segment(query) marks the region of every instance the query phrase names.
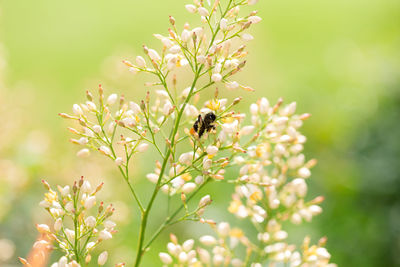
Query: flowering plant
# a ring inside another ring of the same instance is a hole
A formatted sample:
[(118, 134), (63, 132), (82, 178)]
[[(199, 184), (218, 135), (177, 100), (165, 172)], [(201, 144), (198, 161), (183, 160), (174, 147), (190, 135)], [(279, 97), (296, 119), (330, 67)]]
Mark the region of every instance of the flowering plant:
[[(265, 97), (250, 105), (248, 115), (234, 110), (243, 98), (239, 97), (232, 100), (220, 97), (220, 91), (231, 90), (255, 91), (250, 87), (235, 81), (234, 76), (245, 67), (247, 51), (244, 43), (254, 38), (247, 30), (262, 20), (255, 11), (241, 16), (241, 9), (255, 4), (257, 0), (196, 1), (185, 6), (188, 11), (199, 15), (203, 26), (192, 28), (187, 22), (180, 31), (173, 17), (168, 18), (171, 25), (166, 36), (154, 34), (163, 43), (160, 51), (143, 46), (145, 57), (137, 56), (135, 63), (123, 61), (131, 72), (148, 74), (156, 79), (145, 84), (150, 88), (141, 102), (128, 101), (122, 96), (115, 94), (106, 95), (100, 84), (96, 97), (88, 91), (86, 103), (73, 105), (73, 114), (60, 113), (61, 117), (73, 120), (76, 124), (70, 131), (77, 136), (70, 142), (83, 146), (76, 154), (81, 157), (89, 156), (90, 151), (98, 151), (113, 161), (127, 185), (141, 213), (135, 266), (139, 266), (144, 256), (156, 238), (171, 225), (184, 221), (197, 221), (211, 226), (215, 234), (200, 237), (198, 244), (191, 238), (179, 245), (177, 236), (170, 234), (171, 241), (167, 246), (168, 253), (164, 252), (159, 253), (162, 265), (169, 266), (272, 266), (276, 263), (287, 263), (291, 266), (329, 266), (330, 255), (324, 247), (325, 239), (321, 239), (317, 245), (310, 245), (310, 239), (306, 237), (300, 250), (286, 242), (288, 234), (283, 225), (288, 221), (295, 224), (307, 221), (321, 212), (322, 196), (306, 201), (307, 189), (306, 180), (311, 176), (310, 169), (316, 164), (315, 160), (306, 160), (302, 152), (306, 137), (298, 131), (310, 114), (295, 114), (296, 102), (284, 106), (281, 98), (272, 106)], [(105, 229), (100, 232), (89, 230), (100, 236), (93, 246), (112, 235), (115, 224), (103, 220), (109, 214), (82, 219), (76, 205), (79, 198), (83, 203), (82, 212), (94, 205), (94, 193), (87, 189), (82, 179), (73, 189), (73, 196), (64, 192), (70, 189), (59, 189), (64, 198), (54, 207), (55, 192), (49, 189), (43, 204), (54, 218), (54, 208), (76, 220), (75, 230), (63, 231), (65, 237), (52, 236), (66, 252), (67, 257), (54, 266), (64, 266), (70, 259), (76, 265), (85, 265), (89, 252), (86, 246), (78, 246), (77, 237), (86, 233), (84, 229), (89, 225), (93, 227), (104, 224)], [(195, 195), (200, 194), (205, 186), (214, 183), (223, 183), (235, 189), (227, 210), (238, 218), (250, 221), (258, 234), (253, 235), (226, 222), (217, 222), (204, 216), (205, 209), (212, 203), (211, 195), (203, 195), (196, 205), (191, 204)], [(146, 151), (151, 146), (158, 155), (153, 171), (145, 176), (154, 185), (153, 190), (148, 199), (141, 199), (130, 175), (131, 163), (135, 155)], [(153, 233), (148, 233), (148, 225), (155, 201), (160, 193), (179, 200), (180, 204), (170, 213)], [(201, 97), (206, 90), (215, 90), (214, 97), (200, 104)], [(226, 175), (226, 168), (235, 167), (237, 171), (234, 177)], [(190, 83), (182, 88), (176, 84), (178, 80), (186, 83), (190, 75)], [(57, 216), (54, 230), (62, 229), (62, 224)], [(100, 254), (99, 265), (104, 264), (106, 256)], [(73, 207), (74, 213), (66, 207), (70, 202)], [(38, 231), (49, 233), (48, 226)]]

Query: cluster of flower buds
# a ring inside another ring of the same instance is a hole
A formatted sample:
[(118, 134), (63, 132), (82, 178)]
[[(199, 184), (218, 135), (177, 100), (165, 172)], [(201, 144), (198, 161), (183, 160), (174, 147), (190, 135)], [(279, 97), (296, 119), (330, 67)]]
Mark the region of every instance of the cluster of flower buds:
[[(90, 149), (97, 150), (102, 154), (112, 159), (119, 166), (126, 164), (134, 153), (146, 151), (149, 145), (146, 141), (146, 130), (142, 123), (145, 119), (143, 108), (138, 104), (132, 101), (126, 103), (124, 96), (118, 97), (116, 93), (105, 97), (101, 84), (99, 87), (99, 98), (96, 105), (91, 93), (87, 91), (87, 102), (80, 104), (74, 104), (72, 109), (73, 114), (60, 113), (59, 115), (64, 118), (75, 120), (77, 123), (77, 128), (68, 128), (68, 130), (79, 137), (70, 139), (71, 142), (85, 147), (77, 152), (77, 156), (82, 157), (87, 157), (90, 153)], [(129, 130), (132, 135), (131, 137), (125, 137), (118, 131), (118, 126)], [(119, 140), (115, 140), (117, 135), (121, 136)]]
[(189, 24), (185, 23), (182, 30), (178, 30), (174, 18), (170, 17), (171, 28), (168, 31), (168, 35), (155, 34), (155, 37), (161, 41), (163, 48), (161, 54), (154, 49), (144, 46), (145, 58), (141, 56), (136, 57), (135, 63), (128, 61), (124, 61), (132, 73), (145, 72), (157, 75), (160, 79), (160, 83), (153, 83), (148, 85), (165, 85), (165, 79), (169, 73), (177, 68), (188, 66), (194, 72), (201, 70), (202, 76), (208, 76), (211, 83), (223, 83), (227, 89), (233, 89), (240, 88), (250, 91), (254, 91), (249, 87), (241, 85), (237, 82), (230, 79), (232, 76), (243, 68), (245, 64), (244, 58), (247, 54), (245, 46), (234, 40), (250, 41), (254, 37), (247, 31), (251, 25), (259, 23), (262, 19), (257, 16), (257, 12), (253, 11), (243, 17), (239, 16), (240, 7), (250, 4), (255, 4), (256, 1), (231, 1), (227, 7), (224, 14), (220, 13), (221, 5), (220, 1), (216, 1), (207, 5), (204, 1), (195, 1), (194, 4), (190, 4), (186, 5), (186, 9), (191, 13), (197, 13), (201, 16), (201, 20), (205, 26), (191, 28)]
[(233, 228), (226, 222), (222, 222), (216, 225), (210, 224), (215, 232), (215, 236), (211, 235), (204, 235), (199, 238), (198, 242), (198, 246), (194, 248), (195, 241), (192, 239), (187, 240), (180, 245), (176, 236), (172, 234), (170, 236), (171, 241), (167, 245), (168, 253), (162, 252), (158, 255), (165, 266), (176, 266), (175, 263), (179, 266), (226, 266), (241, 267), (249, 265), (249, 261), (240, 259), (242, 253), (240, 251), (245, 251), (248, 259), (256, 246), (250, 242), (241, 229), (237, 228)]
[[(104, 208), (103, 202), (96, 206), (97, 199), (96, 194), (102, 189), (103, 183), (93, 188), (89, 181), (85, 180), (81, 177), (78, 181), (74, 182), (73, 186), (58, 187), (58, 191), (52, 189), (46, 181), (42, 181), (45, 187), (49, 191), (45, 194), (45, 198), (40, 202), (40, 206), (44, 207), (49, 213), (54, 221), (52, 226), (45, 224), (38, 224), (37, 229), (42, 237), (34, 244), (33, 249), (39, 251), (32, 254), (36, 257), (38, 256), (44, 257), (48, 254), (44, 253), (58, 247), (65, 255), (52, 265), (52, 267), (70, 266), (71, 267), (79, 266), (83, 263), (87, 264), (92, 261), (91, 253), (101, 242), (112, 238), (116, 232), (115, 228), (116, 224), (109, 219), (115, 210), (111, 204)], [(107, 259), (107, 253), (105, 250), (98, 258), (98, 266), (104, 265)], [(20, 259), (25, 265), (39, 266), (34, 264), (28, 260)], [(56, 246), (52, 245), (56, 242)]]

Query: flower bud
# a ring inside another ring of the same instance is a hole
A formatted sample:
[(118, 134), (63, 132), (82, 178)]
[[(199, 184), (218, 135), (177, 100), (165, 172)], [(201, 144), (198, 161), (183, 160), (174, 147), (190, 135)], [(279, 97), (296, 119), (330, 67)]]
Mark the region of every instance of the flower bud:
[(106, 263), (108, 256), (108, 255), (107, 251), (105, 251), (101, 253), (98, 258), (98, 265), (102, 266), (103, 265)]

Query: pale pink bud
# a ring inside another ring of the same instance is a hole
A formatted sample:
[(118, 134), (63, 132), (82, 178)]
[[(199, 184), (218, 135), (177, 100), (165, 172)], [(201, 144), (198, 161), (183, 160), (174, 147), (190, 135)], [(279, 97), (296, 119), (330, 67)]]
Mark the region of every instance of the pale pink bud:
[(194, 240), (192, 239), (188, 239), (190, 240), (186, 240), (182, 245), (183, 250), (187, 252), (188, 252), (192, 249), (194, 244)]
[(303, 178), (307, 178), (311, 176), (311, 173), (309, 169), (305, 167), (303, 167), (298, 170), (298, 175)]
[(228, 20), (224, 18), (222, 18), (220, 22), (220, 27), (223, 31), (227, 30), (228, 26)]
[(178, 260), (179, 262), (183, 263), (187, 262), (188, 258), (187, 253), (182, 251), (182, 252), (179, 253)]
[(189, 182), (191, 183), (187, 183), (183, 185), (182, 190), (185, 194), (191, 193), (196, 187), (196, 185), (197, 184), (193, 183)]
[(173, 261), (170, 255), (166, 253), (162, 252), (158, 254), (160, 255), (159, 256), (161, 260), (164, 264), (171, 264)]
[(190, 40), (191, 36), (191, 32), (185, 29), (182, 31), (181, 37), (182, 41), (186, 43), (187, 42)]
[(111, 94), (107, 99), (107, 103), (108, 105), (112, 105), (115, 104), (118, 98), (117, 94)]
[(115, 225), (116, 227), (116, 223), (110, 220), (108, 220), (104, 222), (104, 226), (107, 230), (111, 230), (114, 229)]
[(266, 114), (268, 112), (269, 106), (269, 101), (265, 98), (261, 98), (259, 104), (259, 112), (262, 114)]
[(44, 224), (37, 224), (36, 227), (38, 231), (38, 232), (43, 234), (46, 233), (50, 233), (50, 229), (48, 225)]
[(138, 67), (142, 68), (146, 68), (146, 63), (143, 57), (139, 56), (137, 56), (136, 59), (136, 63), (138, 66)]
[(207, 246), (210, 246), (216, 244), (216, 240), (213, 236), (207, 235), (203, 235), (205, 236), (200, 237), (199, 241), (203, 244)]
[(106, 146), (100, 146), (99, 151), (103, 154), (108, 156), (111, 155), (111, 150)]
[(217, 229), (219, 235), (223, 237), (225, 237), (229, 235), (230, 231), (230, 225), (226, 222), (222, 222), (218, 224)]
[(249, 0), (247, 1), (248, 5), (254, 5), (259, 2), (258, 1), (258, 0)]
[(251, 34), (247, 33), (245, 33), (241, 35), (242, 40), (246, 41), (250, 41), (254, 39), (254, 38)]
[(156, 61), (161, 61), (161, 58), (157, 52), (153, 49), (149, 49), (148, 52), (149, 57), (153, 60)]
[(222, 75), (219, 73), (216, 73), (212, 74), (211, 78), (214, 82), (218, 82), (222, 80)]
[(92, 228), (96, 226), (96, 219), (92, 216), (90, 216), (85, 219), (85, 223), (87, 227)]
[(107, 230), (104, 230), (100, 231), (99, 235), (99, 239), (102, 240), (107, 240), (112, 238), (112, 234), (108, 231)]
[(108, 256), (108, 255), (107, 251), (105, 251), (101, 253), (98, 258), (98, 265), (102, 266), (103, 265), (106, 263)]
[(83, 115), (83, 112), (81, 108), (78, 104), (74, 104), (72, 109), (74, 114), (78, 116)]
[(61, 230), (62, 226), (62, 220), (61, 218), (57, 218), (54, 224), (54, 230), (57, 232)]
[(235, 89), (239, 87), (240, 86), (238, 82), (234, 81), (230, 81), (232, 82), (226, 82), (225, 85), (227, 89)]
[(119, 166), (123, 165), (124, 162), (122, 158), (121, 157), (117, 157), (114, 162), (115, 162), (116, 165)]
[(214, 146), (208, 146), (206, 149), (207, 154), (211, 155), (215, 155), (218, 151), (218, 147)]
[(83, 193), (88, 193), (90, 192), (92, 188), (91, 189), (91, 185), (89, 181), (85, 180), (82, 185), (81, 190)]
[(83, 158), (88, 157), (90, 154), (90, 150), (86, 148), (84, 148), (80, 150), (76, 153), (76, 156)]
[(199, 14), (202, 16), (206, 17), (210, 15), (208, 10), (207, 9), (203, 7), (199, 7), (198, 10)]
[(252, 24), (256, 24), (259, 23), (262, 19), (258, 16), (251, 16), (248, 18), (248, 22), (249, 20)]
[(197, 206), (202, 207), (209, 205), (210, 204), (211, 204), (212, 201), (210, 195), (205, 195), (207, 196), (202, 197), (200, 201), (199, 200), (199, 205)]
[(185, 4), (185, 8), (186, 8), (188, 12), (193, 13), (195, 13), (197, 10), (196, 6), (195, 6), (191, 4), (187, 4), (186, 6)]
[(240, 135), (244, 136), (247, 135), (251, 134), (254, 131), (255, 127), (256, 126), (251, 125), (243, 127), (240, 131)]
[(94, 196), (89, 196), (89, 198), (88, 196), (84, 202), (84, 205), (85, 209), (89, 209), (93, 207), (96, 203), (96, 197)]
[(144, 152), (148, 149), (149, 145), (146, 143), (141, 143), (143, 144), (138, 145), (137, 150), (139, 152)]
[(154, 173), (150, 173), (146, 175), (146, 177), (149, 181), (153, 183), (157, 183), (158, 179), (158, 175)]

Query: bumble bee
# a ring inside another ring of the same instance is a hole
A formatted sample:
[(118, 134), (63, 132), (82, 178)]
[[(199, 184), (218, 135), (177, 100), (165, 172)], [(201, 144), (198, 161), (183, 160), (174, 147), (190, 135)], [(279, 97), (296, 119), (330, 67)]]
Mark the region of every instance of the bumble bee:
[(215, 125), (212, 123), (214, 123), (216, 119), (216, 115), (212, 112), (210, 112), (206, 114), (205, 113), (204, 118), (200, 115), (198, 117), (193, 126), (192, 130), (197, 133), (200, 139), (205, 132), (210, 132), (210, 131), (215, 129)]

